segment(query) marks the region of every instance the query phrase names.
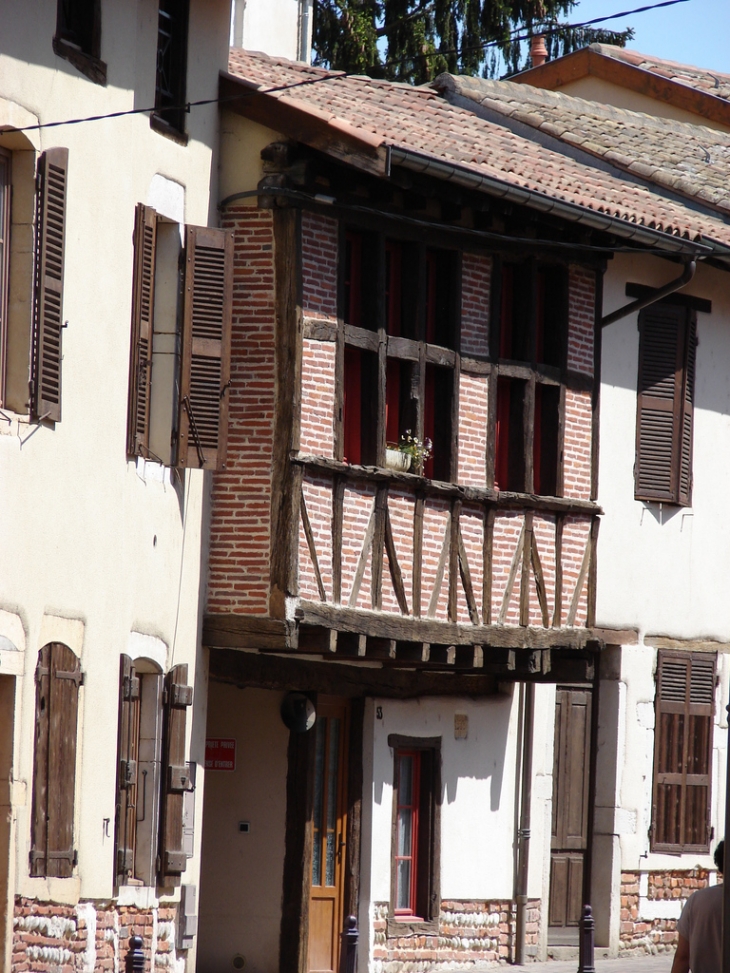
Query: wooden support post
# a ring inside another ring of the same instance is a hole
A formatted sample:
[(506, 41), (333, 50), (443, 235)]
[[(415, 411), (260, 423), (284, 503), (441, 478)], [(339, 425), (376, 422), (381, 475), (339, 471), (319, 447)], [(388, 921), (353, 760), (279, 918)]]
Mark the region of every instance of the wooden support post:
[(448, 615), (449, 621), (457, 622), (457, 605), (459, 568), (458, 559), (459, 553), (458, 549), (459, 521), (461, 509), (461, 500), (455, 500), (452, 504), (449, 537), (449, 576), (448, 599)]
[(483, 624), (488, 625), (492, 623), (492, 582), (494, 526), (496, 515), (496, 508), (489, 506), (485, 512), (484, 531), (483, 554), (482, 616)]
[(421, 616), (422, 570), (423, 522), (425, 500), (422, 494), (417, 493), (415, 498), (414, 511), (413, 544), (412, 584), (413, 614), (416, 618)]
[(382, 609), (382, 578), (387, 508), (388, 485), (386, 484), (378, 487), (376, 495), (374, 514), (374, 524), (372, 558), (371, 605), (375, 609)]
[(333, 480), (332, 533), (332, 563), (333, 585), (332, 599), (335, 604), (341, 604), (342, 571), (343, 514), (345, 481), (342, 477), (335, 476)]
[(562, 540), (564, 519), (560, 514), (556, 515), (555, 530), (555, 595), (552, 628), (558, 628), (562, 627), (562, 605), (563, 583), (562, 560)]
[(528, 510), (525, 514), (524, 531), (524, 544), (523, 548), (520, 593), (520, 625), (529, 626), (530, 586), (530, 569), (532, 557), (533, 535), (533, 512)]

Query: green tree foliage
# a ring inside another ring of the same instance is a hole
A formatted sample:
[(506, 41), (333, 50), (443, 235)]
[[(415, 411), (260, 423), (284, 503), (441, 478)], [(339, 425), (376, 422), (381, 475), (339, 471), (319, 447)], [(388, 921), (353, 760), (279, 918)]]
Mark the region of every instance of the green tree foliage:
[(458, 74), (494, 76), (506, 65), (508, 75), (527, 66), (530, 35), (540, 33), (545, 35), (549, 57), (556, 57), (596, 41), (623, 46), (633, 35), (633, 31), (618, 32), (571, 27), (559, 21), (577, 6), (579, 0), (314, 0), (314, 63), (331, 69), (413, 83), (425, 83), (444, 71)]

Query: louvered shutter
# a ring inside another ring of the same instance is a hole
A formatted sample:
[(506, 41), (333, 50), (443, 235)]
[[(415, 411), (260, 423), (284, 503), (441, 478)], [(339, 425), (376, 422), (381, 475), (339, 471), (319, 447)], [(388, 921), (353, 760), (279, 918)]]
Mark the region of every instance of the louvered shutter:
[(122, 654), (120, 662), (117, 787), (116, 814), (115, 818), (116, 882), (118, 886), (126, 884), (134, 877), (136, 829), (137, 766), (138, 762), (140, 703), (140, 680), (130, 657)]
[(179, 435), (177, 465), (213, 469), (225, 467), (227, 441), (230, 362), (233, 248), (233, 234), (229, 231), (189, 225), (186, 229), (185, 273), (183, 312), (183, 340), (180, 387)]
[(31, 852), (31, 874), (69, 878), (72, 874), (75, 860), (73, 836), (78, 704), (78, 690), (82, 680), (79, 660), (68, 646), (61, 643), (50, 643), (41, 650), (36, 671), (36, 748), (34, 762), (34, 783)]
[(691, 498), (692, 472), (692, 432), (696, 335), (695, 318), (688, 309), (666, 304), (657, 304), (642, 311), (639, 318), (640, 340), (637, 410), (635, 493), (637, 499), (689, 505)]
[(716, 655), (707, 653), (697, 654), (659, 652), (657, 678), (652, 835), (652, 850), (662, 852), (708, 852), (710, 838), (710, 783)]
[(186, 870), (187, 862), (184, 842), (183, 813), (185, 792), (191, 788), (189, 769), (185, 759), (185, 744), (187, 708), (192, 702), (192, 687), (187, 684), (188, 666), (184, 664), (173, 667), (166, 678), (163, 772), (164, 776), (160, 849), (160, 886), (169, 887), (180, 884), (180, 876)]
[(154, 209), (138, 203), (135, 213), (133, 285), (128, 412), (128, 429), (127, 446), (128, 454), (147, 456), (149, 452), (149, 434), (154, 296), (157, 215)]
[(32, 410), (35, 418), (44, 417), (54, 421), (61, 420), (62, 305), (63, 301), (64, 244), (67, 188), (68, 148), (51, 148), (41, 155), (38, 166), (37, 229), (35, 303), (32, 367)]

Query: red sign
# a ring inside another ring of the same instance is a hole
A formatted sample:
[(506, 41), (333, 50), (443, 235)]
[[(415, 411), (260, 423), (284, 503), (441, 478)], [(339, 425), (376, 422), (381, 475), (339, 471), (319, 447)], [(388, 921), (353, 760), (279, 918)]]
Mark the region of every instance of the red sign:
[(206, 739), (205, 762), (205, 770), (224, 770), (231, 771), (235, 770), (236, 743), (235, 739)]

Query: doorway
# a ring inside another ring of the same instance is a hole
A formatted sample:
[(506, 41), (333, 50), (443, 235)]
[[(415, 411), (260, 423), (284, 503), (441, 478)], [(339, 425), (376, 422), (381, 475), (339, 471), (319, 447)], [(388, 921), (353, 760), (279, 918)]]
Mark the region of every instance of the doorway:
[(584, 895), (584, 874), (587, 858), (589, 830), (589, 800), (591, 765), (592, 690), (588, 687), (558, 687), (556, 692), (554, 740), (554, 749), (548, 941), (550, 945), (574, 945), (578, 943), (578, 933)]
[(346, 700), (320, 696), (317, 703), (312, 816), (312, 868), (310, 889), (307, 970), (311, 973), (335, 973), (339, 968), (340, 948), (344, 917), (344, 905), (347, 823), (347, 764), (349, 725), (349, 706)]
[(11, 798), (15, 680), (13, 676), (0, 676), (0, 968), (9, 968), (11, 939), (12, 897), (9, 883), (10, 871), (12, 812)]

